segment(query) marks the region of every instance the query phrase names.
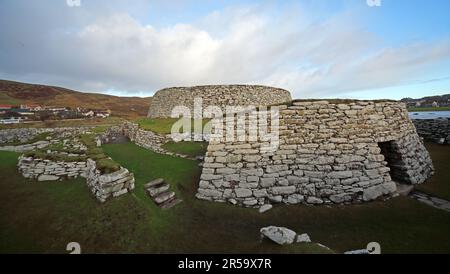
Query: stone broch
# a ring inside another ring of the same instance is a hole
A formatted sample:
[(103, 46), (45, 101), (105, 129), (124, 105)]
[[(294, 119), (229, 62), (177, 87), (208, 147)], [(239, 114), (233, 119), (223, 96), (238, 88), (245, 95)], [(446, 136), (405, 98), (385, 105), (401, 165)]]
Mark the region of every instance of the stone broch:
[(306, 204), (316, 205), (361, 203), (396, 194), (396, 181), (407, 184), (421, 184), (433, 174), (432, 161), (408, 115), (406, 107), (403, 103), (392, 101), (353, 101), (331, 100), (329, 101), (295, 101), (290, 105), (280, 105), (280, 144), (276, 151), (265, 151), (261, 140), (256, 141), (234, 142), (222, 140), (211, 140), (208, 147), (196, 197), (200, 199), (219, 202), (228, 202), (248, 207), (259, 207), (267, 203)]

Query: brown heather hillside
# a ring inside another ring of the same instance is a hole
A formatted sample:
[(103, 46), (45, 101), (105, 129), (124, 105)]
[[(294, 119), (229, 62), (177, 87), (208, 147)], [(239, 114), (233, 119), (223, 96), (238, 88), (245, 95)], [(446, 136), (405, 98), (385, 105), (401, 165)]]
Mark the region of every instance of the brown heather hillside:
[(93, 93), (89, 93), (79, 92), (59, 87), (24, 83), (4, 80), (0, 80), (0, 104), (11, 104), (15, 105), (24, 104), (36, 104), (44, 106), (62, 106), (74, 108), (79, 107), (95, 109), (110, 109), (113, 116), (132, 119), (146, 116), (149, 108), (151, 97), (144, 98), (134, 97), (122, 97)]

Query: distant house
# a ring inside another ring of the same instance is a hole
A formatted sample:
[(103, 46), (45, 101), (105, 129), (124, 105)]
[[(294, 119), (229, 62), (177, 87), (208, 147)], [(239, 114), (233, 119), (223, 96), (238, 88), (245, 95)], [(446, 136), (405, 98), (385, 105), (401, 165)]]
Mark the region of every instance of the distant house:
[(89, 111), (83, 111), (82, 114), (83, 116), (88, 117), (94, 117), (95, 113), (91, 110), (87, 110)]
[(43, 109), (50, 111), (56, 112), (61, 111), (65, 111), (68, 109), (65, 107), (51, 106), (47, 106)]
[(439, 106), (438, 102), (434, 101), (432, 104), (432, 107), (439, 107)]
[(40, 111), (44, 109), (44, 108), (39, 105), (33, 104), (27, 104), (25, 105), (21, 105), (20, 108), (23, 109), (27, 109), (31, 111)]
[(110, 116), (111, 112), (110, 110), (94, 110), (96, 118), (97, 117), (106, 118)]
[(83, 116), (88, 117), (95, 117), (106, 118), (110, 116), (111, 112), (110, 110), (90, 109), (92, 110), (84, 110), (81, 112)]
[(0, 104), (0, 110), (4, 110), (2, 111), (6, 110), (10, 110), (14, 107), (11, 105), (6, 105), (2, 104), (1, 106)]

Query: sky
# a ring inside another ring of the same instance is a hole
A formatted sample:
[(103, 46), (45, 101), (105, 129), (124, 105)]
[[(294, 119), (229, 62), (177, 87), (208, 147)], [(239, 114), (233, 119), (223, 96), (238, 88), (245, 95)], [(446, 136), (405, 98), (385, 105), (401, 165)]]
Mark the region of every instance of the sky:
[(0, 0), (0, 79), (4, 79), (60, 86), (86, 92), (97, 92), (123, 96), (152, 96), (157, 90), (167, 87), (212, 84), (259, 84), (285, 88), (296, 98), (400, 99), (406, 97), (420, 98), (424, 96), (450, 93), (450, 0), (302, 0), (297, 1), (215, 0), (156, 0)]

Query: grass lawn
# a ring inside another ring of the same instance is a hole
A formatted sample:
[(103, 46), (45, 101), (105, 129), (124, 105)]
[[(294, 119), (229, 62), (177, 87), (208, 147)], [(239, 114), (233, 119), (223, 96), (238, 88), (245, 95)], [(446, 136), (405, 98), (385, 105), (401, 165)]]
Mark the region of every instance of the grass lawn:
[[(300, 233), (307, 232), (313, 241), (322, 243), (339, 252), (347, 250), (364, 248), (368, 242), (376, 241), (380, 243), (384, 253), (425, 253), (450, 252), (450, 214), (405, 197), (394, 198), (389, 201), (342, 207), (275, 206), (273, 210), (261, 215), (254, 209), (247, 209), (224, 204), (201, 201), (194, 198), (200, 171), (195, 161), (157, 154), (130, 143), (105, 145), (102, 150), (136, 174), (136, 190), (132, 193), (100, 205), (90, 193), (83, 180), (75, 180), (67, 182), (28, 182), (18, 174), (15, 167), (18, 153), (0, 152), (0, 198), (2, 202), (0, 209), (0, 252), (65, 252), (65, 245), (71, 241), (80, 242), (83, 252), (186, 253), (319, 253), (327, 251), (313, 244), (298, 244), (282, 247), (267, 241), (259, 242), (259, 230), (262, 226), (273, 225), (286, 226)], [(166, 211), (159, 210), (144, 193), (143, 184), (158, 177), (163, 177), (184, 201), (176, 207)]]
[(169, 151), (186, 155), (193, 157), (198, 156), (204, 156), (206, 152), (208, 144), (207, 142), (172, 142), (172, 141), (167, 143), (162, 146), (165, 149)]
[(450, 107), (412, 107), (407, 109), (409, 110), (407, 111), (412, 112), (417, 112), (436, 111), (450, 111)]
[[(152, 119), (148, 118), (144, 118), (136, 121), (139, 125), (141, 129), (152, 131), (156, 133), (163, 134), (169, 134), (171, 133), (171, 129), (174, 123), (181, 119), (181, 118), (160, 118)], [(194, 131), (194, 119), (191, 119), (191, 132), (202, 132), (200, 131)], [(203, 119), (202, 122), (202, 127), (206, 125), (209, 121), (208, 119)], [(190, 119), (182, 118), (183, 120), (187, 120), (188, 121)]]
[(427, 149), (432, 157), (433, 162), (435, 169), (435, 175), (429, 180), (425, 183), (417, 186), (416, 189), (434, 196), (436, 196), (450, 201), (450, 146), (446, 145), (441, 145), (430, 142), (425, 143)]

